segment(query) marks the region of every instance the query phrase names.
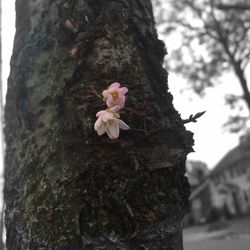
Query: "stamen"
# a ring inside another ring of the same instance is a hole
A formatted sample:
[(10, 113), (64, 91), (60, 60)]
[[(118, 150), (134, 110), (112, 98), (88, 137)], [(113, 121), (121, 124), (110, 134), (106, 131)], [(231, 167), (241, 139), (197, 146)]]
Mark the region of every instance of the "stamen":
[(116, 92), (112, 92), (111, 95), (114, 101), (118, 99), (119, 98), (119, 94)]

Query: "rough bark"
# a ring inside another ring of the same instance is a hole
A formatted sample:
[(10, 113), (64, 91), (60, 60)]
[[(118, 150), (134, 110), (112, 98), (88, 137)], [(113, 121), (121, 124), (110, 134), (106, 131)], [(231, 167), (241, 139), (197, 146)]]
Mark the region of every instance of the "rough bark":
[[(7, 249), (45, 249), (172, 249), (183, 250), (181, 221), (186, 209), (189, 192), (189, 185), (184, 175), (186, 155), (192, 150), (192, 135), (184, 129), (183, 123), (172, 104), (172, 97), (167, 88), (167, 72), (161, 67), (165, 51), (163, 43), (159, 41), (155, 29), (150, 0), (100, 0), (48, 1), (47, 10), (37, 26), (32, 30), (30, 14), (21, 15), (22, 11), (31, 11), (27, 8), (21, 9), (27, 0), (17, 0), (17, 30), (5, 112), (6, 126), (5, 130), (6, 140), (5, 200), (6, 206)], [(122, 133), (118, 140), (110, 140), (107, 136), (98, 137), (93, 128), (96, 112), (105, 108), (104, 103), (92, 93), (99, 93), (115, 80), (129, 88), (127, 107), (122, 117), (133, 129)], [(69, 53), (74, 47), (74, 56)]]

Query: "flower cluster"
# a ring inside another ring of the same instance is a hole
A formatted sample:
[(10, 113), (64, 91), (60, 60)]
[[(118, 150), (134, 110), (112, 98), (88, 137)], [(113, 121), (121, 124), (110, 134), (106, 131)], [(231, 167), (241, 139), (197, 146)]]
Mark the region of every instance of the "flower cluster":
[(124, 108), (125, 104), (125, 95), (128, 91), (129, 90), (125, 87), (120, 87), (120, 83), (116, 82), (110, 85), (107, 90), (104, 90), (102, 94), (105, 102), (106, 102), (107, 108), (106, 110), (99, 111), (96, 115), (96, 117), (98, 117), (97, 121), (95, 123), (94, 128), (98, 135), (100, 136), (106, 133), (109, 137), (111, 139), (116, 139), (119, 137), (120, 129), (127, 130), (129, 129), (129, 126), (123, 122), (120, 118), (120, 116), (119, 111)]

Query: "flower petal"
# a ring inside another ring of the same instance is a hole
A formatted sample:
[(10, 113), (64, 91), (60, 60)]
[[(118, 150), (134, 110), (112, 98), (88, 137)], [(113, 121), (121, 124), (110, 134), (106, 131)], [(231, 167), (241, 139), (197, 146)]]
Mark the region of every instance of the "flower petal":
[(98, 130), (97, 129), (97, 134), (100, 136), (104, 134), (106, 131), (106, 124), (102, 123)]
[(99, 111), (96, 115), (96, 117), (97, 117), (101, 116), (107, 112), (106, 110), (101, 110), (103, 111)]
[(109, 122), (107, 121), (113, 118), (113, 114), (110, 112), (106, 111), (100, 118), (105, 122)]
[(107, 104), (108, 108), (112, 108), (114, 105), (113, 98), (109, 95), (106, 101), (106, 106)]
[(118, 123), (119, 127), (124, 130), (127, 130), (131, 128), (126, 124), (126, 123), (119, 119), (113, 119), (117, 121), (115, 122)]
[(121, 109), (119, 105), (116, 105), (109, 109), (110, 110), (110, 112), (115, 113), (116, 113)]
[(102, 93), (103, 97), (106, 98), (107, 98), (109, 94), (108, 90), (104, 90)]
[(102, 119), (98, 118), (95, 123), (94, 126), (95, 131), (98, 131), (101, 126), (103, 122), (102, 123)]
[(110, 131), (109, 125), (108, 127), (107, 125), (106, 130), (107, 134), (110, 139), (114, 139)]
[(122, 94), (120, 94), (119, 97), (120, 98), (116, 100), (115, 104), (120, 106), (120, 109), (124, 108), (125, 104), (125, 96)]
[(118, 123), (114, 120), (108, 127), (107, 125), (107, 132), (108, 136), (112, 139), (117, 139), (119, 136), (119, 127)]
[(125, 95), (128, 91), (128, 88), (124, 87), (120, 88), (119, 87), (119, 92)]
[(116, 82), (112, 83), (108, 88), (108, 89), (113, 88), (119, 88), (120, 87), (120, 83)]

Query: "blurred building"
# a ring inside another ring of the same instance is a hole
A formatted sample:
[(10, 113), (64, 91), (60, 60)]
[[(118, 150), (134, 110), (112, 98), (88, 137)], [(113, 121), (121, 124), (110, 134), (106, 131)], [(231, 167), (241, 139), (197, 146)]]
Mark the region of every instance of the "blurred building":
[(240, 144), (236, 147), (227, 153), (223, 158), (212, 171), (209, 176), (210, 181), (211, 179), (212, 202), (215, 207), (223, 208), (232, 215), (243, 215), (250, 212), (250, 135), (245, 135), (247, 136), (242, 137)]
[(236, 216), (241, 216), (250, 213), (250, 133), (241, 138), (240, 144), (226, 154), (210, 173), (205, 175), (202, 179), (197, 178), (197, 174), (190, 173), (188, 163), (187, 166), (187, 174), (191, 187), (192, 192), (189, 199), (190, 203), (190, 209), (184, 220), (184, 224), (187, 225), (201, 223), (215, 220), (221, 217), (230, 218)]
[(207, 216), (209, 214), (211, 202), (209, 198), (211, 196), (210, 191), (209, 184), (207, 179), (209, 171), (207, 166), (204, 162), (198, 161), (188, 161), (186, 165), (187, 175), (191, 189), (191, 195), (189, 199), (190, 207), (189, 205), (189, 210), (184, 219), (184, 225), (188, 225), (195, 224), (202, 222)]
[(206, 222), (208, 217), (209, 217), (213, 207), (213, 204), (211, 199), (212, 195), (211, 190), (211, 181), (209, 180), (205, 180), (202, 184), (191, 193), (191, 195), (189, 199), (190, 205), (190, 210), (188, 215), (187, 222), (189, 224), (195, 224), (204, 223)]

